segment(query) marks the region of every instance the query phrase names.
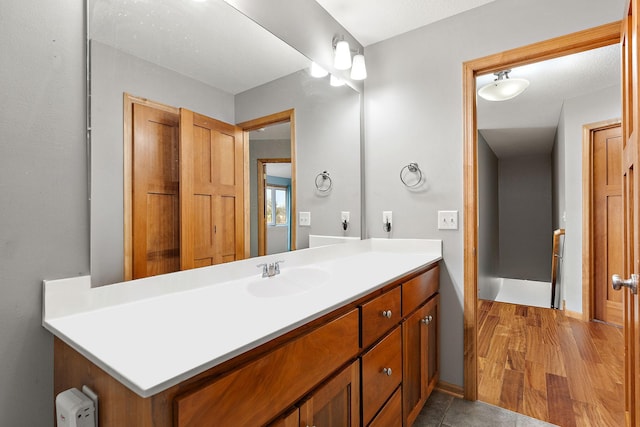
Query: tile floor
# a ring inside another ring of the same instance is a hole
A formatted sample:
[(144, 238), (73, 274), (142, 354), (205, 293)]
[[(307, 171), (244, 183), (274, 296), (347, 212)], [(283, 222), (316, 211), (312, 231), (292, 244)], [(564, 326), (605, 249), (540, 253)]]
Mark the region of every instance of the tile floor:
[(435, 390), (426, 403), (421, 413), (416, 420), (413, 427), (496, 427), (501, 426), (524, 427), (545, 427), (554, 425), (478, 401), (472, 402), (457, 398)]

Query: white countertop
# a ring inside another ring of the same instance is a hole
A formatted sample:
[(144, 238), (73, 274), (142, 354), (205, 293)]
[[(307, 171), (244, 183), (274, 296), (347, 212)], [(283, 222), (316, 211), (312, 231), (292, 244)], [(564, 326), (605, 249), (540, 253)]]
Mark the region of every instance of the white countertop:
[[(89, 276), (44, 282), (43, 326), (55, 335), (140, 396), (149, 397), (357, 299), (412, 271), (440, 260), (442, 256), (442, 242), (438, 240), (396, 239), (371, 239), (262, 257), (93, 288)], [(281, 267), (282, 274), (273, 278), (261, 278), (257, 263), (285, 260)], [(304, 289), (312, 280), (298, 280), (302, 277), (317, 279), (314, 286)], [(287, 295), (273, 295), (280, 289), (289, 290)]]

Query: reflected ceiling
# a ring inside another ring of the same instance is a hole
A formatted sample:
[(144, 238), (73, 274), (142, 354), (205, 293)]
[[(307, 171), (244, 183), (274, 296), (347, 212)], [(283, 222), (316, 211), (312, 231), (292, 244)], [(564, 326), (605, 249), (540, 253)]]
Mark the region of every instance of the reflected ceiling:
[[(148, 61), (162, 66), (232, 94), (236, 94), (292, 73), (309, 66), (309, 60), (301, 54), (221, 0), (210, 0), (203, 2), (188, 0), (153, 0), (153, 7), (149, 8), (149, 1), (139, 0), (91, 0), (90, 21), (90, 34), (91, 38)], [(208, 16), (216, 19), (202, 19)]]

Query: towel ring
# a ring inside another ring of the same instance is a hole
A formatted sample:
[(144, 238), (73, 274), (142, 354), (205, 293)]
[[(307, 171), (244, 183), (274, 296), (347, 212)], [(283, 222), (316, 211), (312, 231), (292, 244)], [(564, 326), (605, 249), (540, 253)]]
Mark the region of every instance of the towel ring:
[[(422, 172), (420, 168), (416, 162), (412, 162), (402, 168), (400, 172), (400, 177), (401, 181), (406, 187), (411, 188), (416, 187), (422, 183), (423, 176)], [(404, 177), (409, 173), (417, 174), (417, 178), (416, 182), (412, 184), (408, 184)]]
[(332, 187), (332, 181), (330, 176), (328, 172), (327, 171), (323, 171), (316, 176), (315, 181), (315, 185), (318, 191), (322, 192), (326, 192), (330, 190)]

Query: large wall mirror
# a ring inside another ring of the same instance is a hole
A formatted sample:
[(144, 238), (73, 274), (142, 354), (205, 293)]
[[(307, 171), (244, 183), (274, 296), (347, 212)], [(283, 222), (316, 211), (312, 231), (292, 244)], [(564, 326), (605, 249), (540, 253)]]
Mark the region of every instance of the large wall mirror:
[[(258, 204), (270, 199), (274, 209), (268, 227), (290, 227), (279, 236), (285, 236), (274, 251), (309, 247), (309, 234), (334, 236), (361, 237), (360, 128), (361, 95), (349, 86), (331, 87), (328, 78), (316, 79), (309, 75), (310, 60), (222, 0), (158, 0), (153, 2), (118, 0), (88, 0), (88, 26), (90, 83), (91, 251), (91, 273), (94, 287), (125, 280), (125, 217), (127, 170), (126, 135), (132, 134), (126, 119), (126, 98), (171, 111), (183, 109), (233, 125), (267, 120), (264, 129), (247, 129), (243, 172), (247, 195), (245, 221), (249, 223), (244, 251), (247, 256), (259, 256), (258, 233)], [(278, 201), (259, 196), (258, 169), (260, 164), (272, 166), (274, 177), (267, 186)], [(319, 192), (315, 184), (317, 175), (325, 170), (330, 173), (332, 184), (331, 192)], [(311, 226), (300, 226), (296, 219), (299, 212), (311, 212)], [(346, 232), (341, 225), (341, 211), (350, 211), (351, 221)], [(287, 111), (291, 119), (268, 124), (270, 118)], [(286, 188), (290, 182), (288, 198), (283, 199), (279, 189)], [(289, 177), (281, 165), (290, 158)], [(283, 210), (291, 216), (287, 221), (275, 213)], [(159, 216), (168, 217), (161, 208)]]

